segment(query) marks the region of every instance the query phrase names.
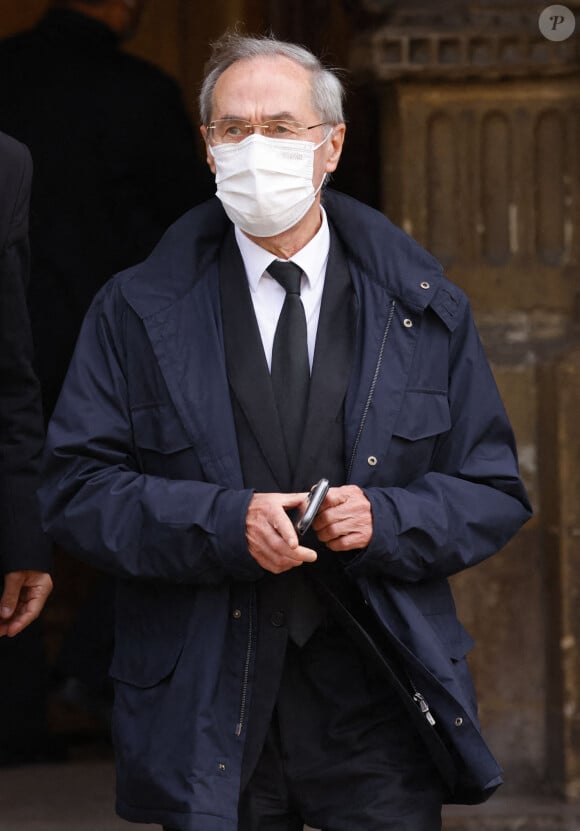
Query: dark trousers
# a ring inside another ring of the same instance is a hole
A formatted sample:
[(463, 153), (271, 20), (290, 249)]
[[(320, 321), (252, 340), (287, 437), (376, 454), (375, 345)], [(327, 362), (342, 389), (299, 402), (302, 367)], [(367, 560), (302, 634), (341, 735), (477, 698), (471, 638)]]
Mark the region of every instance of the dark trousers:
[(420, 738), (416, 735), (405, 711), (386, 681), (367, 661), (337, 625), (320, 628), (302, 650), (288, 643), (281, 683), (274, 712), (263, 749), (252, 775), (240, 798), (238, 831), (301, 831), (304, 823), (324, 831), (440, 831), (443, 790), (441, 781)]
[[(400, 701), (378, 670), (371, 666), (339, 626), (331, 623), (320, 628), (301, 650), (286, 640), (279, 628), (273, 631), (278, 656), (275, 660), (267, 633), (258, 647), (256, 674), (257, 690), (250, 719), (248, 747), (253, 748), (252, 738), (266, 734), (259, 753), (247, 752), (243, 772), (243, 789), (240, 797), (238, 831), (302, 831), (304, 824), (323, 831), (440, 831), (444, 788), (441, 779)], [(260, 710), (270, 713), (267, 703), (272, 695), (276, 700), (273, 714), (264, 727), (257, 718)], [(284, 661), (278, 695), (273, 691), (277, 660)]]
[[(0, 765), (18, 764), (24, 762), (42, 761), (49, 751), (49, 737), (47, 717), (48, 671), (43, 638), (42, 621), (36, 621), (15, 638), (1, 638), (0, 643), (0, 664), (3, 682), (0, 687)], [(0, 592), (3, 587), (0, 579)]]

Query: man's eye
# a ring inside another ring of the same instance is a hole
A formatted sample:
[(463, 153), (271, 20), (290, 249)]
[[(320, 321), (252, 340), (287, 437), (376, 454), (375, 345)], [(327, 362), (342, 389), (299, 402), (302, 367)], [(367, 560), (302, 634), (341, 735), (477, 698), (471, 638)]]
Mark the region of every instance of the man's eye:
[(225, 134), (229, 136), (240, 136), (243, 132), (243, 127), (238, 124), (231, 124), (226, 126), (225, 130)]
[(283, 122), (277, 122), (270, 125), (270, 132), (274, 133), (278, 135), (291, 133), (291, 131), (288, 124)]

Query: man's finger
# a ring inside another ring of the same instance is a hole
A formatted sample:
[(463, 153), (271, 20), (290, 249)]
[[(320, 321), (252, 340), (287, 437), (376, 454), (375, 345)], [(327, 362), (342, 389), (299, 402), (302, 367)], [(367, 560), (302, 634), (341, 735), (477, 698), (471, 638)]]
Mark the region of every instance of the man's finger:
[(10, 572), (4, 576), (4, 590), (0, 602), (0, 617), (4, 619), (10, 618), (14, 613), (17, 606), (22, 586), (25, 580), (25, 572)]
[(9, 638), (13, 637), (22, 631), (38, 617), (42, 608), (42, 603), (36, 612), (30, 611), (30, 604), (27, 604), (27, 609), (21, 612), (17, 612), (13, 619), (7, 623), (7, 629), (6, 633)]

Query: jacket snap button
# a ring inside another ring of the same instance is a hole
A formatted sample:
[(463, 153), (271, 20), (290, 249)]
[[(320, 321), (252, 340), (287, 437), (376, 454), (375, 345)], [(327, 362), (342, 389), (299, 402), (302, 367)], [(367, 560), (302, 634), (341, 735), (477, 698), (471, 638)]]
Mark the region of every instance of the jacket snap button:
[(457, 727), (461, 727), (463, 723), (463, 721), (462, 717), (457, 717), (455, 720), (455, 726)]
[(404, 318), (403, 324), (406, 328), (410, 328), (413, 326), (413, 322), (410, 319), (406, 318), (405, 320)]
[(422, 281), (424, 282), (421, 282), (420, 287), (425, 290), (430, 288), (430, 283), (426, 281)]
[(270, 620), (272, 625), (276, 627), (280, 627), (284, 625), (286, 620), (285, 613), (281, 611), (277, 611), (272, 614)]
[(233, 618), (236, 619), (240, 619), (242, 615), (241, 610), (239, 609), (235, 609), (232, 614)]
[(220, 772), (225, 772), (226, 770), (226, 765), (223, 763), (218, 763), (218, 768)]
[(377, 464), (377, 457), (373, 456), (369, 456), (367, 460), (369, 466), (376, 466)]

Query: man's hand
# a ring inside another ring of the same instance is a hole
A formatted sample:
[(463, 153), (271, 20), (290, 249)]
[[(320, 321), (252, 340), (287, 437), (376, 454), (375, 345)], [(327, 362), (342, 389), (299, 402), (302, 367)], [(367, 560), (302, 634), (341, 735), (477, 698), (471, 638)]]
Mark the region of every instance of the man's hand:
[(333, 551), (340, 552), (366, 548), (371, 540), (373, 532), (373, 525), (371, 505), (364, 493), (358, 486), (348, 485), (330, 489), (314, 521), (312, 526), (319, 540)]
[(307, 494), (255, 493), (250, 502), (246, 518), (246, 537), (251, 556), (266, 570), (275, 574), (287, 571), (306, 562), (313, 562), (318, 558), (314, 550), (299, 545), (298, 536), (285, 509), (297, 507), (306, 499)]
[(4, 636), (13, 637), (23, 630), (39, 616), (53, 587), (53, 582), (51, 577), (48, 573), (30, 570), (8, 572), (4, 577), (4, 589), (0, 602), (0, 637)]

